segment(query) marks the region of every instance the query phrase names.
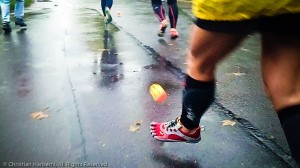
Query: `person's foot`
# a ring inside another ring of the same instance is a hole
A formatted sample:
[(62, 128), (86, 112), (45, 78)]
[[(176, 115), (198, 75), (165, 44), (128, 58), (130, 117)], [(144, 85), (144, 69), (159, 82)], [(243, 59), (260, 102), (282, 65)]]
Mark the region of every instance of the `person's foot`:
[(183, 133), (181, 129), (183, 127), (180, 123), (179, 118), (175, 118), (177, 119), (168, 122), (160, 123), (155, 122), (151, 122), (150, 131), (152, 135), (156, 140), (166, 142), (180, 142), (193, 143), (197, 143), (201, 140), (201, 136), (200, 133), (201, 129), (200, 127), (196, 128), (196, 130), (191, 133)]
[(171, 39), (175, 39), (179, 37), (179, 34), (175, 28), (171, 28), (170, 31), (170, 35)]
[(9, 22), (4, 22), (2, 28), (6, 33), (8, 33), (12, 31), (11, 26)]
[(112, 17), (110, 13), (110, 10), (107, 6), (105, 9), (105, 16), (106, 14), (105, 19), (106, 24), (107, 23), (111, 23), (112, 21)]
[(27, 29), (27, 26), (22, 18), (16, 18), (15, 20), (15, 24), (16, 26), (20, 26), (21, 29)]
[(166, 18), (165, 20), (163, 20), (160, 24), (160, 26), (158, 34), (159, 37), (163, 37), (165, 33), (165, 31), (168, 25)]

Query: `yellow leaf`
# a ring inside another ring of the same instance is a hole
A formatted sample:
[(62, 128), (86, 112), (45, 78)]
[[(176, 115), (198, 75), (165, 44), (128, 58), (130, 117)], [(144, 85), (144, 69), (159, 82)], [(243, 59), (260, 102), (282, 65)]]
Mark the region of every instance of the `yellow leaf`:
[(233, 126), (237, 123), (231, 120), (223, 120), (222, 122), (223, 124), (221, 125), (226, 126)]

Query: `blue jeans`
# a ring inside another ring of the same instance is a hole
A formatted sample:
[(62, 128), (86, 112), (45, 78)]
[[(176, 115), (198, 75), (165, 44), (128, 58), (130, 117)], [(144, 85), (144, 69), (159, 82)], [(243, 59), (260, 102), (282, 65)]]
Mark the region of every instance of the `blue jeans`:
[(105, 12), (105, 8), (108, 7), (110, 10), (113, 4), (113, 0), (101, 0), (101, 6), (104, 16), (106, 16)]
[[(3, 24), (5, 22), (10, 22), (10, 0), (0, 0), (2, 16), (2, 20)], [(22, 19), (24, 15), (24, 0), (16, 0), (16, 2), (14, 12), (15, 18)]]

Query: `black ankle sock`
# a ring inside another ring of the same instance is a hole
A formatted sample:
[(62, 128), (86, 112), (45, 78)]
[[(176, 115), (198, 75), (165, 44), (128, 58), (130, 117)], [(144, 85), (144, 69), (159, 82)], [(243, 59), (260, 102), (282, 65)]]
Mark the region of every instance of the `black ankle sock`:
[(215, 86), (215, 81), (204, 82), (202, 81), (198, 81), (188, 76), (187, 75), (186, 81), (185, 88), (183, 91), (183, 95), (182, 112), (180, 120), (184, 127), (185, 127), (190, 130), (198, 127), (202, 116), (206, 111), (213, 101), (214, 100)]
[(288, 107), (278, 111), (278, 113), (279, 119), (286, 137), (288, 143), (292, 154), (294, 158), (300, 167), (300, 104), (298, 105), (296, 105)]

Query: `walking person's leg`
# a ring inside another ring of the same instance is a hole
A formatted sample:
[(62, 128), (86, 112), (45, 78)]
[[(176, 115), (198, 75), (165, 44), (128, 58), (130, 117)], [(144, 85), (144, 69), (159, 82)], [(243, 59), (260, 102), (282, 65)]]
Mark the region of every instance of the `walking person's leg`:
[(15, 11), (15, 18), (22, 19), (24, 18), (24, 0), (16, 0), (15, 9), (14, 13)]
[(21, 27), (22, 28), (26, 28), (27, 25), (25, 24), (24, 19), (24, 0), (16, 0), (15, 9), (14, 14), (15, 12), (15, 25), (17, 25)]
[(104, 16), (106, 16), (105, 11), (106, 4), (106, 0), (101, 0), (101, 8)]
[(270, 33), (264, 33), (262, 36), (262, 73), (266, 91), (269, 97), (273, 104), (275, 109), (278, 114), (280, 121), (292, 154), (296, 161), (300, 164), (300, 136), (299, 138), (300, 130), (300, 35), (281, 35)]
[(10, 0), (1, 0), (1, 6), (2, 20), (3, 24), (5, 22), (10, 22)]
[(106, 23), (108, 23), (112, 22), (112, 17), (110, 11), (112, 7), (113, 3), (113, 0), (101, 0), (101, 7), (104, 17), (105, 15), (105, 19)]
[(1, 6), (2, 22), (2, 26), (3, 24), (2, 29), (6, 32), (11, 32), (10, 19), (10, 0), (1, 0)]
[(106, 3), (106, 7), (109, 7), (107, 8), (111, 9), (113, 4), (113, 0), (107, 0)]
[(200, 141), (200, 129), (199, 124), (202, 116), (214, 100), (215, 84), (215, 72), (217, 64), (239, 45), (245, 36), (246, 35), (236, 35), (220, 33), (205, 30), (197, 26), (193, 26), (193, 31), (191, 35), (190, 46), (187, 56), (187, 76), (185, 82), (185, 86), (182, 99), (182, 110), (181, 117), (173, 121), (163, 123), (151, 122), (151, 133), (155, 139), (162, 141), (177, 141), (194, 143)]
[(165, 31), (168, 25), (167, 21), (165, 17), (165, 11), (162, 5), (162, 4), (161, 0), (151, 0), (151, 3), (154, 13), (159, 20), (160, 24), (158, 35), (159, 36), (161, 37), (164, 36)]
[(171, 38), (174, 39), (178, 37), (179, 35), (179, 34), (176, 29), (178, 17), (178, 9), (177, 0), (169, 0), (167, 1), (169, 8), (169, 17), (171, 26), (170, 33)]

